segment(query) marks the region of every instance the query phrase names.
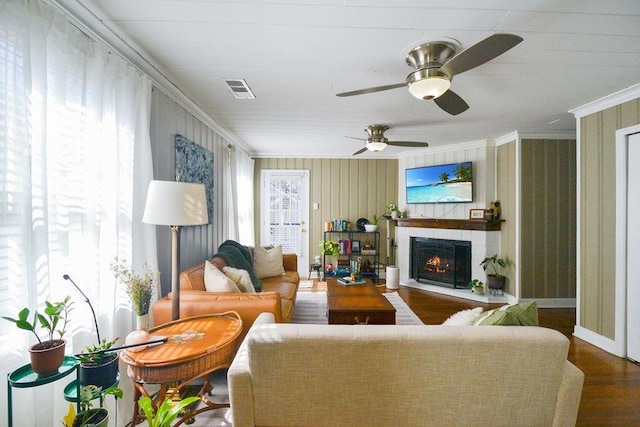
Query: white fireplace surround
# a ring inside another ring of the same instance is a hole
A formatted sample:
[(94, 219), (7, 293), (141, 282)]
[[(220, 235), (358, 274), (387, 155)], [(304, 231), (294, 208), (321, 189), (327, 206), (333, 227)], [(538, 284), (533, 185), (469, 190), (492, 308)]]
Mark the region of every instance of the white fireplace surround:
[(471, 277), (479, 279), (486, 283), (486, 275), (480, 264), (485, 257), (500, 253), (500, 231), (485, 231), (457, 229), (425, 228), (419, 227), (395, 227), (397, 250), (397, 263), (399, 268), (401, 285), (482, 302), (499, 303), (508, 302), (514, 298), (507, 294), (494, 296), (487, 292), (486, 295), (477, 295), (466, 289), (454, 289), (418, 282), (410, 277), (410, 238), (415, 237), (445, 239), (467, 241), (471, 241), (471, 252), (472, 266)]

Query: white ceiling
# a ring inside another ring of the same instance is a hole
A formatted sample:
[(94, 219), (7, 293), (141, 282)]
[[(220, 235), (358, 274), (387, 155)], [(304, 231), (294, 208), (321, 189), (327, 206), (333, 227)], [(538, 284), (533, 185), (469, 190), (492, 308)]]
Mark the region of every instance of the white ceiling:
[[(347, 157), (362, 147), (364, 143), (344, 136), (365, 137), (364, 126), (378, 122), (393, 127), (385, 135), (391, 140), (427, 141), (433, 147), (500, 137), (514, 131), (539, 135), (575, 131), (575, 118), (567, 111), (640, 82), (640, 1), (636, 0), (494, 0), (266, 0), (60, 0), (71, 9), (88, 9), (153, 65), (252, 154), (262, 156)], [(466, 100), (471, 108), (457, 117), (447, 114), (430, 101), (417, 100), (404, 88), (346, 98), (335, 97), (335, 93), (402, 82), (412, 69), (404, 63), (406, 51), (425, 41), (456, 39), (464, 49), (495, 33), (513, 33), (525, 38), (518, 46), (484, 65), (456, 76), (450, 88)], [(223, 78), (245, 78), (257, 98), (251, 100), (234, 100)], [(366, 152), (359, 157), (394, 157), (415, 149), (389, 146), (380, 153)]]

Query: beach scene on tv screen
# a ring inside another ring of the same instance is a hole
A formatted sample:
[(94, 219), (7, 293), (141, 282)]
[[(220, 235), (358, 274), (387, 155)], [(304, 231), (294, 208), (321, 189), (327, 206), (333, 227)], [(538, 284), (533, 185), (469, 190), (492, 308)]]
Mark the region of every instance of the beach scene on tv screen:
[(472, 202), (472, 175), (471, 162), (450, 164), (409, 169), (406, 170), (406, 189), (407, 203), (436, 203), (459, 202)]

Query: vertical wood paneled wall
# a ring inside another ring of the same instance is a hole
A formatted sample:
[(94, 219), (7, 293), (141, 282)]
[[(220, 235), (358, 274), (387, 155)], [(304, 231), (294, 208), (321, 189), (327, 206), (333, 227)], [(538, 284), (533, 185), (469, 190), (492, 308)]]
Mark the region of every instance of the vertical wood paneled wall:
[[(203, 261), (214, 253), (217, 247), (228, 235), (228, 223), (224, 207), (227, 202), (224, 179), (228, 155), (227, 142), (217, 133), (199, 120), (155, 87), (152, 96), (150, 132), (154, 172), (154, 179), (163, 180), (175, 180), (175, 146), (174, 139), (176, 134), (181, 134), (214, 153), (214, 217), (211, 224), (203, 226), (182, 227), (180, 235), (180, 271)], [(156, 226), (159, 269), (161, 273), (161, 283), (163, 295), (170, 291), (171, 275), (171, 232), (169, 227)]]
[(550, 140), (522, 139), (521, 144), (521, 182), (520, 273), (521, 298), (576, 298), (576, 140)]
[[(260, 235), (261, 169), (292, 169), (309, 170), (310, 178), (309, 210), (310, 214), (309, 235), (309, 256), (311, 260), (314, 255), (320, 255), (319, 243), (323, 238), (323, 223), (335, 219), (345, 219), (353, 223), (351, 227), (355, 228), (355, 223), (361, 216), (370, 220), (374, 214), (381, 215), (385, 212), (385, 204), (398, 201), (398, 159), (340, 159), (318, 158), (256, 158), (254, 181), (255, 195), (255, 232), (257, 245)], [(381, 241), (384, 242), (386, 222), (380, 221), (378, 230), (381, 234)], [(383, 263), (387, 256), (385, 245), (381, 244), (380, 259)], [(319, 204), (319, 209), (313, 211), (312, 207), (314, 202)]]
[(579, 251), (580, 269), (578, 279), (580, 294), (579, 309), (580, 326), (611, 339), (615, 339), (615, 261), (618, 254), (615, 245), (616, 222), (615, 217), (615, 174), (616, 170), (615, 157), (615, 132), (619, 129), (640, 124), (640, 99), (636, 99), (581, 118), (580, 123), (580, 153), (579, 178), (581, 183), (579, 212), (580, 218), (580, 244)]
[(496, 197), (501, 202), (501, 216), (506, 221), (502, 223), (500, 236), (501, 244), (501, 250), (500, 255), (507, 263), (505, 274), (507, 278), (505, 287), (505, 291), (519, 299), (520, 297), (520, 290), (517, 284), (519, 279), (516, 276), (519, 264), (517, 242), (518, 221), (516, 213), (518, 192), (516, 187), (517, 181), (516, 141), (514, 141), (499, 145), (496, 152), (497, 161), (496, 186), (497, 190)]

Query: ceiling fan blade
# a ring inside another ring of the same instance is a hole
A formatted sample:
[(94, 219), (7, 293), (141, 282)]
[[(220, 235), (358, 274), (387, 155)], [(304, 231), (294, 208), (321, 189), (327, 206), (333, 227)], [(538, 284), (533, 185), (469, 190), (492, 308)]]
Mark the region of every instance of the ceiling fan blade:
[(358, 155), (366, 151), (367, 151), (366, 145), (364, 148), (363, 146), (363, 148), (359, 150), (354, 153), (353, 152), (353, 156)]
[(429, 144), (425, 142), (405, 141), (387, 141), (387, 145), (397, 146), (414, 147), (425, 147), (429, 146)]
[(481, 65), (491, 60), (504, 53), (523, 41), (522, 37), (516, 35), (503, 33), (501, 34), (494, 34), (457, 54), (443, 65), (439, 70), (451, 77)]
[(364, 138), (361, 138), (349, 136), (344, 136), (347, 138), (354, 139), (362, 141), (366, 141), (368, 139)]
[(364, 94), (371, 93), (388, 90), (402, 87), (406, 87), (406, 82), (402, 82), (404, 83), (399, 83), (390, 85), (367, 88), (348, 92), (336, 94), (336, 96), (341, 97), (345, 97)]
[(443, 110), (452, 115), (457, 115), (467, 110), (469, 106), (461, 97), (451, 90), (447, 90), (444, 94), (439, 97), (434, 99), (434, 102)]

